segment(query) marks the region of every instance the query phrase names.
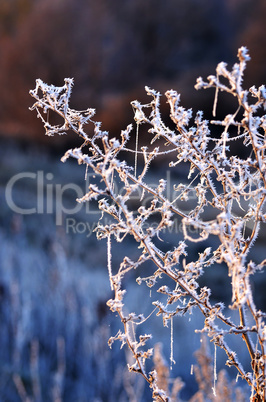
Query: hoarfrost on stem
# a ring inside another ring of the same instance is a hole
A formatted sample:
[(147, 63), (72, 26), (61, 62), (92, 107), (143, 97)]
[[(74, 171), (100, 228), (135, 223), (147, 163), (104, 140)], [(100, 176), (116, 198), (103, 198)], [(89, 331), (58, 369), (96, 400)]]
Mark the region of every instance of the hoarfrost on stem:
[[(226, 364), (234, 367), (251, 388), (258, 401), (265, 401), (266, 375), (266, 337), (265, 314), (256, 309), (249, 278), (266, 265), (266, 259), (257, 265), (248, 259), (249, 252), (258, 237), (261, 225), (266, 222), (265, 204), (266, 190), (266, 160), (265, 156), (266, 140), (266, 93), (265, 86), (253, 87), (248, 90), (242, 88), (244, 70), (250, 58), (246, 47), (241, 47), (238, 52), (238, 61), (230, 70), (225, 62), (218, 64), (215, 75), (210, 75), (205, 82), (201, 77), (197, 80), (196, 89), (215, 88), (215, 95), (212, 121), (204, 120), (202, 111), (198, 111), (193, 119), (193, 111), (180, 106), (180, 96), (175, 90), (168, 90), (165, 94), (174, 128), (168, 127), (163, 121), (160, 110), (161, 94), (148, 87), (144, 88), (152, 101), (145, 104), (135, 101), (131, 103), (137, 128), (137, 134), (135, 150), (127, 148), (133, 129), (132, 123), (120, 133), (119, 138), (111, 138), (107, 132), (101, 130), (101, 124), (93, 119), (95, 109), (77, 111), (70, 108), (69, 103), (73, 83), (73, 79), (66, 79), (62, 87), (44, 84), (39, 78), (36, 82), (36, 88), (29, 93), (36, 99), (32, 108), (43, 122), (47, 135), (62, 134), (72, 129), (84, 141), (80, 147), (69, 150), (62, 159), (64, 163), (70, 156), (101, 177), (101, 185), (90, 184), (87, 194), (77, 201), (84, 202), (96, 199), (102, 215), (111, 217), (109, 223), (103, 224), (99, 221), (96, 231), (98, 239), (107, 238), (108, 252), (108, 268), (113, 297), (107, 304), (120, 318), (123, 328), (109, 341), (110, 345), (116, 340), (121, 341), (121, 346), (127, 344), (135, 360), (128, 370), (140, 373), (151, 386), (155, 400), (168, 401), (166, 393), (158, 388), (156, 371), (146, 372), (146, 360), (152, 356), (153, 350), (146, 344), (151, 342), (151, 336), (146, 334), (135, 337), (134, 326), (146, 321), (144, 314), (126, 313), (125, 294), (126, 278), (132, 270), (138, 270), (137, 283), (156, 289), (160, 299), (152, 302), (158, 317), (162, 316), (164, 326), (171, 320), (171, 331), (175, 316), (183, 315), (197, 307), (205, 318), (204, 326), (199, 332), (206, 332), (214, 344), (225, 351), (228, 358)], [(199, 279), (208, 268), (221, 263), (226, 263), (232, 286), (232, 301), (229, 307), (238, 311), (240, 322), (234, 322), (226, 315), (223, 303), (211, 303), (211, 290), (199, 284)], [(173, 201), (169, 197), (167, 180), (159, 179), (155, 187), (144, 180), (151, 164), (162, 155), (169, 157), (169, 166), (171, 170), (180, 163), (189, 165), (188, 181), (172, 186), (176, 195)], [(138, 245), (140, 253), (134, 260), (125, 256), (119, 267), (111, 265), (111, 239), (121, 242), (128, 236), (132, 236)], [(252, 375), (245, 371), (239, 359), (226, 342), (225, 337), (241, 334), (250, 356)], [(222, 120), (214, 119), (220, 92), (227, 92), (237, 100), (236, 108)], [(178, 245), (165, 251), (164, 233), (172, 228), (176, 219), (182, 220), (183, 238)], [(203, 242), (208, 245), (193, 262), (185, 260), (192, 242)], [(151, 138), (150, 143), (138, 149), (140, 125)], [(63, 125), (53, 125), (49, 120), (48, 111), (59, 115), (63, 120)], [(124, 153), (135, 152), (135, 167), (123, 159)], [(209, 236), (214, 236), (219, 240), (217, 248), (208, 246)], [(251, 155), (247, 158), (235, 151), (234, 143)], [(245, 314), (246, 309), (253, 321), (252, 325), (247, 326)], [(153, 271), (146, 277), (144, 268), (148, 262)], [(138, 208), (130, 201), (136, 198), (136, 193), (140, 194)], [(256, 347), (250, 338), (251, 332), (257, 336)], [(95, 129), (92, 135), (87, 134), (86, 125)], [(196, 201), (191, 204), (191, 192), (196, 195)], [(177, 201), (186, 202), (186, 208), (181, 208)], [(114, 179), (120, 186), (113, 186)], [(173, 361), (173, 349), (171, 349), (171, 361)], [(213, 130), (220, 135), (213, 136)], [(167, 287), (163, 282), (167, 277)]]

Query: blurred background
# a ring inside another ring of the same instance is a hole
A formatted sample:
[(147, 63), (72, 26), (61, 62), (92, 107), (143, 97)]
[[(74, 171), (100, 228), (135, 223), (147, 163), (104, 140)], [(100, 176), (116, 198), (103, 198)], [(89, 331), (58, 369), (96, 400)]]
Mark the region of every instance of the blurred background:
[[(106, 300), (111, 297), (106, 269), (105, 244), (98, 243), (92, 231), (99, 217), (95, 211), (89, 214), (83, 210), (75, 211), (77, 193), (67, 185), (74, 182), (85, 191), (84, 176), (81, 168), (70, 161), (64, 166), (59, 160), (68, 147), (76, 144), (75, 136), (46, 138), (41, 122), (28, 108), (34, 103), (28, 92), (35, 87), (35, 81), (38, 77), (50, 84), (61, 86), (65, 77), (73, 77), (75, 81), (71, 103), (72, 108), (97, 108), (96, 120), (102, 121), (102, 128), (117, 136), (134, 119), (130, 101), (135, 99), (146, 102), (145, 84), (163, 93), (172, 88), (181, 93), (182, 106), (203, 110), (206, 117), (210, 117), (214, 95), (212, 91), (195, 91), (196, 77), (214, 74), (217, 63), (224, 61), (231, 65), (236, 61), (237, 48), (247, 45), (251, 58), (245, 76), (244, 86), (260, 85), (266, 82), (266, 37), (265, 32), (266, 0), (5, 0), (0, 1), (0, 253), (0, 401), (140, 401), (151, 400), (149, 392), (139, 378), (129, 377), (124, 367), (129, 357), (117, 347), (111, 352), (107, 346), (108, 337), (115, 334), (120, 326), (106, 309)], [(180, 376), (187, 384), (182, 395), (184, 401), (197, 390), (195, 382), (189, 374), (194, 352), (199, 346), (199, 340), (193, 333), (192, 322), (186, 320), (174, 325), (178, 334), (175, 359), (180, 363), (174, 368), (174, 376)], [(218, 271), (211, 279), (216, 288), (217, 301), (224, 293), (224, 271)], [(258, 304), (265, 307), (264, 282), (257, 283)], [(63, 221), (59, 225), (56, 205), (59, 195), (63, 197)], [(70, 209), (78, 226), (66, 227), (65, 218)], [(157, 340), (168, 339), (169, 333), (161, 327)], [(221, 115), (230, 105), (226, 99), (219, 109)], [(128, 252), (134, 254), (135, 245), (128, 242)], [(167, 106), (162, 102), (162, 113), (168, 115)], [(193, 325), (200, 328), (200, 318), (194, 320)], [(190, 343), (186, 343), (187, 335), (192, 331)], [(90, 225), (88, 230), (84, 229), (85, 219)], [(136, 291), (132, 290), (132, 301)]]
[(225, 61), (231, 64), (236, 61), (237, 48), (243, 45), (248, 47), (252, 59), (246, 74), (246, 85), (252, 84), (257, 85), (265, 82), (265, 32), (264, 25), (266, 9), (264, 0), (169, 0), (165, 2), (158, 0), (115, 0), (111, 2), (107, 0), (45, 0), (1, 0), (0, 11), (0, 78), (1, 82), (0, 127), (1, 135), (18, 138), (44, 141), (50, 145), (50, 140), (44, 139), (42, 127), (28, 108), (33, 103), (27, 92), (35, 87), (35, 79), (40, 78), (46, 82), (62, 86), (64, 77), (74, 77), (75, 83), (72, 100), (74, 107), (85, 108), (94, 106), (97, 110), (97, 117), (109, 131), (118, 131), (132, 119), (132, 111), (128, 104), (131, 100), (143, 98), (145, 85), (151, 86), (162, 92), (172, 87), (181, 93), (184, 106), (208, 108), (208, 98), (205, 105), (201, 103), (203, 94), (195, 91), (194, 86), (196, 79), (199, 75), (206, 76), (213, 72), (218, 62)]

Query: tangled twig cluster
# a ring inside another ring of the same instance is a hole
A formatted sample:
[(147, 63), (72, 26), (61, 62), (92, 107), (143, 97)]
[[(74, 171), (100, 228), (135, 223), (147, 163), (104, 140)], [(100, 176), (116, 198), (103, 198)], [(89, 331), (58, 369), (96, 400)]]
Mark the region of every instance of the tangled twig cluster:
[[(164, 301), (153, 301), (158, 316), (162, 316), (165, 325), (177, 315), (183, 315), (197, 307), (205, 318), (204, 326), (200, 332), (205, 332), (216, 346), (224, 350), (227, 356), (227, 365), (236, 367), (239, 375), (249, 384), (253, 401), (264, 401), (266, 380), (266, 337), (265, 314), (255, 307), (249, 277), (266, 266), (266, 260), (256, 264), (249, 259), (248, 255), (258, 236), (261, 224), (266, 222), (265, 204), (266, 192), (266, 163), (265, 152), (266, 115), (262, 113), (266, 108), (266, 90), (264, 86), (247, 90), (242, 89), (243, 74), (249, 57), (246, 47), (241, 47), (238, 52), (238, 61), (230, 71), (225, 63), (217, 65), (216, 74), (209, 76), (206, 83), (202, 78), (197, 79), (196, 89), (215, 88), (216, 92), (213, 111), (214, 119), (219, 92), (227, 92), (237, 100), (237, 109), (222, 120), (205, 121), (202, 112), (198, 111), (194, 117), (191, 109), (187, 110), (180, 105), (180, 95), (171, 89), (165, 93), (173, 126), (164, 124), (160, 112), (160, 93), (146, 87), (147, 94), (152, 100), (146, 104), (132, 102), (137, 130), (148, 127), (146, 132), (151, 134), (153, 140), (138, 151), (138, 142), (135, 151), (135, 168), (123, 159), (122, 155), (130, 151), (127, 147), (134, 125), (128, 125), (118, 138), (111, 138), (107, 132), (101, 130), (100, 123), (93, 120), (95, 109), (77, 111), (70, 108), (69, 103), (73, 83), (73, 79), (66, 79), (63, 87), (44, 84), (39, 78), (36, 82), (36, 88), (30, 92), (36, 101), (32, 107), (42, 119), (47, 135), (62, 134), (70, 130), (78, 134), (83, 140), (82, 146), (67, 151), (63, 158), (63, 163), (71, 156), (101, 177), (101, 184), (90, 184), (88, 191), (78, 202), (85, 202), (98, 198), (98, 209), (111, 220), (104, 225), (99, 220), (97, 230), (98, 239), (107, 238), (109, 278), (114, 295), (108, 302), (108, 307), (120, 317), (122, 328), (109, 342), (110, 346), (116, 339), (129, 346), (135, 361), (128, 370), (140, 373), (151, 386), (154, 400), (168, 401), (168, 395), (158, 387), (156, 371), (147, 372), (146, 361), (153, 355), (153, 349), (146, 346), (152, 335), (131, 336), (134, 325), (145, 320), (143, 314), (127, 313), (124, 307), (124, 279), (133, 270), (139, 270), (138, 284), (145, 282), (148, 287), (155, 287)], [(206, 268), (223, 263), (227, 265), (232, 287), (232, 302), (230, 308), (238, 311), (239, 322), (233, 321), (227, 314), (223, 303), (212, 303), (210, 299), (211, 291), (206, 286), (200, 287), (199, 280)], [(174, 185), (175, 199), (171, 201), (167, 196), (165, 179), (159, 179), (156, 187), (150, 186), (145, 178), (151, 163), (162, 154), (175, 157), (168, 165), (173, 169), (179, 164), (189, 165), (188, 182)], [(133, 260), (125, 256), (119, 267), (112, 266), (111, 255), (111, 239), (121, 242), (129, 235), (133, 236), (141, 251), (137, 259)], [(183, 239), (171, 249), (166, 251), (158, 245), (158, 239), (163, 240), (165, 231), (172, 226), (176, 215), (182, 220)], [(251, 360), (250, 371), (245, 371), (239, 358), (224, 339), (231, 334), (242, 335)], [(194, 261), (187, 261), (187, 252), (192, 242), (203, 242), (205, 249)], [(49, 120), (48, 110), (63, 118), (63, 125), (53, 125)], [(219, 245), (214, 249), (206, 245), (211, 235), (219, 239)], [(147, 278), (142, 269), (147, 263), (155, 269)], [(237, 143), (237, 148), (248, 151), (249, 158), (232, 149), (232, 145)], [(130, 201), (140, 190), (139, 204), (137, 208)], [(178, 206), (177, 200), (183, 200), (190, 207), (185, 211)], [(191, 192), (196, 193), (196, 202), (193, 206), (189, 201)], [(94, 127), (93, 135), (89, 135), (86, 126)], [(246, 321), (247, 312), (253, 321), (249, 326)], [(148, 195), (150, 200), (143, 205), (141, 201)], [(197, 229), (197, 236), (191, 234), (190, 228)], [(119, 192), (113, 181), (120, 182)], [(251, 340), (251, 334), (255, 334), (256, 344)], [(214, 138), (212, 131), (220, 134)]]

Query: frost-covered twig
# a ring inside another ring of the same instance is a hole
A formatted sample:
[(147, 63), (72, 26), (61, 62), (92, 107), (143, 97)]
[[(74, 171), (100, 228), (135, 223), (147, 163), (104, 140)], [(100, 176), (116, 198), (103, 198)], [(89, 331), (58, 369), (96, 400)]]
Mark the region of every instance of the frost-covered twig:
[[(118, 314), (123, 325), (118, 334), (110, 339), (110, 345), (116, 340), (120, 340), (122, 345), (127, 344), (135, 360), (128, 370), (142, 374), (152, 389), (154, 400), (169, 401), (165, 391), (158, 388), (156, 371), (146, 372), (146, 360), (152, 356), (154, 350), (145, 344), (152, 342), (150, 334), (135, 336), (134, 327), (137, 322), (145, 322), (144, 316), (125, 312), (124, 299), (126, 291), (124, 287), (125, 279), (132, 270), (139, 270), (138, 284), (146, 283), (149, 288), (155, 287), (161, 299), (152, 301), (158, 316), (162, 316), (164, 326), (177, 315), (183, 315), (197, 307), (205, 317), (205, 323), (201, 332), (206, 332), (214, 343), (228, 354), (227, 365), (235, 367), (241, 377), (247, 381), (257, 401), (265, 401), (266, 326), (264, 314), (256, 309), (250, 284), (250, 276), (265, 267), (265, 260), (258, 264), (248, 260), (249, 251), (258, 237), (261, 224), (265, 223), (266, 171), (265, 142), (266, 124), (266, 87), (242, 89), (243, 76), (249, 56), (246, 47), (241, 47), (238, 52), (238, 61), (230, 71), (225, 63), (219, 63), (215, 75), (209, 76), (207, 82), (199, 78), (195, 89), (215, 88), (214, 115), (220, 92), (226, 92), (237, 99), (237, 108), (221, 120), (206, 121), (201, 110), (193, 116), (193, 112), (180, 106), (180, 95), (174, 90), (167, 91), (165, 95), (170, 108), (170, 116), (175, 127), (170, 129), (164, 122), (160, 113), (160, 94), (146, 86), (147, 95), (152, 99), (148, 104), (132, 102), (137, 130), (135, 166), (131, 166), (121, 155), (128, 152), (128, 142), (133, 130), (133, 124), (121, 131), (119, 138), (110, 138), (108, 133), (101, 130), (100, 123), (93, 120), (94, 109), (78, 111), (69, 108), (73, 79), (65, 79), (65, 86), (55, 87), (37, 80), (36, 88), (30, 92), (36, 101), (32, 108), (43, 121), (47, 135), (61, 134), (72, 130), (84, 140), (80, 147), (67, 151), (62, 161), (72, 157), (101, 177), (101, 188), (95, 183), (90, 185), (87, 194), (77, 201), (82, 202), (98, 199), (99, 210), (110, 218), (109, 223), (102, 224), (100, 219), (97, 229), (97, 239), (107, 238), (108, 248), (108, 271), (115, 296), (107, 302), (111, 310)], [(232, 305), (227, 307), (239, 311), (239, 323), (234, 322), (226, 315), (223, 303), (213, 304), (210, 299), (211, 291), (206, 286), (200, 287), (198, 279), (211, 266), (226, 263), (232, 286)], [(175, 193), (174, 202), (169, 197), (167, 180), (159, 179), (155, 187), (145, 181), (150, 165), (163, 154), (176, 157), (168, 162), (171, 169), (181, 163), (189, 166), (188, 177), (190, 184), (185, 181), (174, 185), (172, 189)], [(128, 236), (132, 236), (142, 252), (133, 262), (126, 254), (119, 267), (111, 266), (111, 238), (121, 243)], [(250, 372), (246, 372), (235, 352), (230, 349), (224, 337), (241, 334), (251, 358)], [(183, 238), (172, 248), (165, 252), (164, 234), (171, 229), (176, 219), (182, 220)], [(211, 235), (220, 240), (216, 250), (208, 246), (194, 261), (186, 261), (191, 242), (208, 242)], [(147, 135), (151, 135), (151, 141), (138, 150), (139, 130), (148, 126)], [(58, 114), (63, 120), (62, 126), (50, 124), (48, 111)], [(253, 324), (247, 326), (244, 313), (247, 309), (253, 320)], [(240, 150), (249, 152), (250, 156), (246, 158), (232, 147), (236, 142)], [(142, 266), (154, 267), (152, 273), (147, 277)], [(140, 194), (137, 209), (130, 200), (136, 200), (136, 193)], [(256, 347), (250, 338), (251, 332), (257, 336)], [(186, 204), (185, 210), (175, 204), (180, 200)], [(191, 191), (196, 197), (196, 201), (191, 204)], [(90, 135), (86, 127), (93, 127), (94, 133)], [(250, 234), (246, 230), (247, 224), (251, 227)], [(212, 130), (220, 136), (213, 137)], [(113, 186), (114, 179), (120, 186)], [(167, 287), (163, 282), (167, 276)]]

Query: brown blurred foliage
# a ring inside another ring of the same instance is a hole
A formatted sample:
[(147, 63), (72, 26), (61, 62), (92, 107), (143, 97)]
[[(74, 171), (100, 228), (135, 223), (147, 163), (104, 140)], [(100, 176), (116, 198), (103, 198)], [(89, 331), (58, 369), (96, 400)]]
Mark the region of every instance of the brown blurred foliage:
[(255, 77), (259, 84), (265, 80), (265, 43), (264, 22), (266, 15), (265, 0), (169, 0), (165, 2), (158, 0), (44, 0), (2, 0), (0, 6), (0, 84), (1, 90), (0, 113), (0, 134), (25, 138), (43, 139), (43, 131), (40, 123), (27, 108), (33, 103), (27, 91), (35, 87), (35, 78), (41, 78), (48, 83), (62, 86), (64, 77), (75, 77), (75, 85), (72, 100), (74, 108), (96, 107), (97, 111), (96, 119), (103, 122), (104, 128), (114, 132), (123, 128), (131, 121), (133, 116), (129, 102), (137, 98), (141, 100), (145, 97), (144, 85), (148, 85), (162, 91), (173, 87), (181, 92), (184, 105), (199, 108), (208, 108), (212, 101), (207, 95), (194, 91), (193, 86), (197, 76), (209, 74), (220, 60), (234, 61), (238, 46), (245, 45), (249, 47), (252, 58), (248, 77)]

